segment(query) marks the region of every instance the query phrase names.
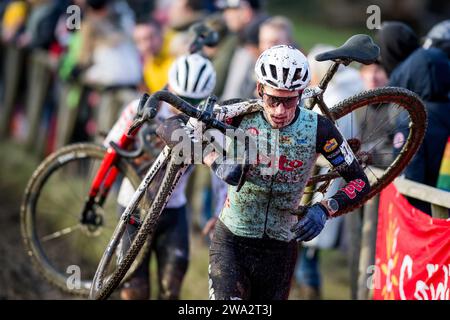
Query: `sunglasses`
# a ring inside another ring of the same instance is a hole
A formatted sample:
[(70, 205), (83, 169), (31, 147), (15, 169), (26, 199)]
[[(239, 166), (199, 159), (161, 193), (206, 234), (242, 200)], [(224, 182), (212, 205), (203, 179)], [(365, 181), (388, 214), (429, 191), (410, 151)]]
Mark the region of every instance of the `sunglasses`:
[(302, 92), (300, 92), (298, 96), (286, 97), (281, 97), (273, 96), (263, 92), (260, 93), (263, 98), (266, 97), (266, 103), (271, 107), (276, 107), (282, 104), (286, 109), (290, 109), (296, 107), (298, 104), (299, 99), (301, 96)]

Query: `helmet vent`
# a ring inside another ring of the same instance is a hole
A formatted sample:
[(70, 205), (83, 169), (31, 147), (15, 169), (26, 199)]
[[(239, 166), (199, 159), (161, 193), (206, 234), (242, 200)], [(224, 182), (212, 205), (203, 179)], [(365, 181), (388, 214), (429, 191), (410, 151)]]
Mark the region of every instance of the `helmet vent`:
[(201, 68), (198, 75), (195, 83), (193, 89), (194, 93), (197, 89), (197, 87), (199, 82), (202, 77), (203, 74), (205, 70), (207, 65), (206, 66), (206, 62)]
[(261, 72), (264, 77), (268, 76), (267, 75), (264, 67), (264, 64), (261, 64)]
[(276, 87), (277, 87), (277, 85), (274, 81), (270, 80), (266, 80), (267, 82), (268, 83), (273, 86)]
[(187, 59), (185, 59), (186, 73), (184, 90), (187, 91), (189, 76), (189, 64)]
[(210, 74), (205, 82), (204, 87), (203, 85), (202, 91), (205, 91), (210, 82), (212, 75)]
[(276, 66), (272, 64), (268, 65), (270, 66), (270, 70), (271, 72), (272, 78), (277, 79)]
[(308, 79), (308, 70), (307, 68), (304, 76), (302, 79), (303, 82), (306, 81), (307, 77)]
[(293, 83), (294, 82), (300, 79), (301, 77), (301, 73), (302, 69), (300, 68), (296, 68), (293, 79)]
[(283, 68), (283, 82), (286, 83), (287, 81), (287, 80), (289, 73), (289, 68)]

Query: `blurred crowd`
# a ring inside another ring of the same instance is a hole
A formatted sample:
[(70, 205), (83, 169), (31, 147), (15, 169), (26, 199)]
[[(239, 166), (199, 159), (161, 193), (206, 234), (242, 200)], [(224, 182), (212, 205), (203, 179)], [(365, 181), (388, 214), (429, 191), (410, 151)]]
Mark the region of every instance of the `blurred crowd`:
[[(111, 128), (125, 105), (145, 92), (153, 93), (166, 87), (170, 65), (179, 56), (189, 53), (195, 34), (193, 28), (201, 24), (217, 32), (219, 41), (216, 45), (202, 47), (202, 53), (212, 61), (217, 74), (217, 79), (214, 93), (220, 100), (257, 98), (253, 68), (257, 58), (264, 50), (278, 44), (289, 44), (307, 53), (312, 73), (311, 85), (317, 85), (329, 68), (329, 62), (318, 63), (313, 56), (334, 48), (320, 42), (308, 52), (294, 38), (294, 22), (283, 16), (271, 16), (265, 9), (264, 2), (257, 0), (72, 0), (3, 0), (0, 4), (1, 32), (0, 68), (2, 76), (0, 84), (2, 123), (0, 128), (2, 136), (10, 135), (20, 140), (30, 134), (29, 107), (35, 99), (24, 94), (35, 88), (43, 93), (38, 130), (32, 133), (35, 143), (43, 142), (43, 155), (71, 142), (90, 140), (101, 141)], [(324, 98), (329, 106), (364, 90), (390, 85), (404, 87), (417, 93), (426, 103), (429, 119), (429, 125), (424, 144), (405, 174), (408, 178), (436, 187), (441, 163), (450, 132), (450, 104), (449, 99), (450, 77), (450, 20), (431, 30), (423, 40), (408, 26), (399, 22), (384, 23), (375, 40), (381, 47), (381, 59), (374, 64), (340, 69), (330, 84)], [(314, 297), (319, 297), (321, 284), (318, 265), (318, 248), (332, 248), (337, 246), (341, 224), (337, 218), (335, 223), (328, 224), (328, 237), (302, 251), (300, 266), (296, 272), (297, 281), (311, 290), (305, 294)], [(40, 70), (32, 64), (40, 64), (50, 79), (46, 82), (30, 76), (32, 70)], [(346, 130), (349, 119), (343, 118), (339, 124), (345, 136), (349, 136)], [(415, 203), (426, 212), (431, 212), (425, 203)], [(40, 59), (31, 59), (37, 54), (45, 56), (45, 62)]]

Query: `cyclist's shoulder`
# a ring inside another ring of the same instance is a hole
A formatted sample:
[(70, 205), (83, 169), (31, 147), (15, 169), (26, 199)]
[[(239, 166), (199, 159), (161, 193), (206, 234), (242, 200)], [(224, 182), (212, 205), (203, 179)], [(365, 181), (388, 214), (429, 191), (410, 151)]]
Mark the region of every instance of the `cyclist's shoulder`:
[(254, 114), (258, 112), (263, 110), (262, 100), (258, 99), (250, 99), (246, 100), (238, 99), (231, 99), (220, 103), (220, 108), (224, 118), (228, 121), (230, 121), (235, 118), (242, 118), (249, 115)]
[(314, 111), (310, 111), (310, 112), (314, 112), (317, 116), (317, 122), (318, 128), (330, 128), (334, 127), (334, 125), (332, 121), (323, 115), (315, 112)]
[(263, 105), (261, 99), (250, 99), (232, 98), (234, 99), (230, 99), (220, 102), (219, 105), (223, 108), (236, 108), (240, 106), (245, 107), (253, 106), (257, 106), (261, 109)]

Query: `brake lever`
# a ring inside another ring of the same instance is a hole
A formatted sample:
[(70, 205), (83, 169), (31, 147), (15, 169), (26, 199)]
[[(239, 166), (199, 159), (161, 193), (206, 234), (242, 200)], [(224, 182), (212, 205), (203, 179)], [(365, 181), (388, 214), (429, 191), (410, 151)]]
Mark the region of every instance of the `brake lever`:
[(127, 134), (128, 136), (132, 136), (135, 132), (137, 130), (145, 123), (145, 119), (144, 118), (140, 118), (133, 121), (133, 122), (129, 128)]
[(154, 118), (156, 118), (155, 117), (157, 113), (157, 109), (150, 106), (150, 102), (151, 100), (149, 95), (148, 94), (144, 94), (139, 104), (137, 117), (139, 115), (139, 119), (134, 120), (127, 133), (130, 136), (146, 122)]
[(145, 107), (150, 96), (149, 94), (145, 93), (144, 93), (139, 102), (139, 103), (136, 116), (137, 118), (141, 118), (143, 116), (145, 109)]
[(131, 158), (131, 159), (140, 157), (143, 153), (143, 145), (144, 144), (140, 143), (137, 149), (132, 151), (127, 151), (121, 148), (115, 142), (111, 141), (110, 144), (112, 148), (116, 151), (119, 156), (126, 158)]

